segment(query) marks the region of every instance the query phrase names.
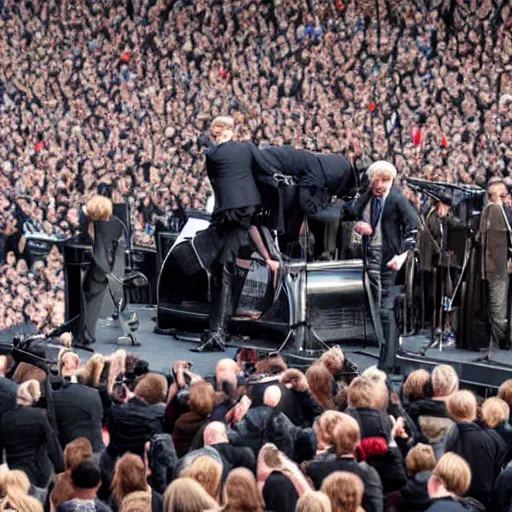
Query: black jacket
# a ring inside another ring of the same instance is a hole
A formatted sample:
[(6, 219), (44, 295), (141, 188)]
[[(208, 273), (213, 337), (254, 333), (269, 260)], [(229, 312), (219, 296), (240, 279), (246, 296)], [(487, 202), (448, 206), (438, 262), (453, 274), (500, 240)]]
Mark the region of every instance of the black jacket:
[(355, 175), (351, 163), (343, 155), (315, 153), (290, 146), (267, 146), (262, 152), (265, 159), (271, 166), (278, 169), (282, 174), (296, 176), (299, 186), (315, 187), (319, 189), (326, 189), (332, 194), (342, 194), (355, 186)]
[(211, 445), (217, 451), (221, 457), (223, 462), (225, 476), (232, 469), (239, 467), (244, 467), (250, 470), (254, 474), (256, 474), (256, 461), (254, 453), (247, 447), (234, 446), (228, 442)]
[(299, 498), (297, 491), (292, 481), (286, 476), (280, 472), (274, 471), (266, 480), (262, 491), (263, 497), (267, 510), (270, 510), (274, 512), (295, 512), (296, 504)]
[(4, 377), (0, 377), (0, 418), (4, 412), (14, 409), (16, 406), (16, 397), (18, 385), (11, 380)]
[(256, 456), (263, 445), (268, 442), (274, 443), (280, 451), (284, 453), (290, 458), (294, 459), (295, 445), (295, 430), (296, 428), (286, 415), (278, 410), (265, 405), (251, 408), (245, 415), (228, 434), (229, 439), (231, 444), (235, 446), (242, 446), (250, 448), (254, 454)]
[(103, 448), (102, 433), (102, 424), (103, 408), (100, 396), (98, 390), (81, 384), (76, 384), (64, 383), (62, 388), (54, 393), (54, 403), (60, 443), (63, 448), (71, 441), (79, 437), (85, 437), (89, 439), (95, 453), (101, 452)]
[(206, 152), (206, 170), (215, 195), (215, 201), (214, 214), (226, 210), (261, 205), (261, 197), (254, 176), (254, 172), (273, 174), (271, 167), (265, 162), (256, 146), (249, 142), (235, 142), (231, 141), (211, 146)]
[(162, 424), (164, 411), (160, 405), (150, 405), (136, 397), (130, 400), (125, 404), (112, 406), (107, 413), (107, 425), (110, 435), (110, 442), (107, 450), (109, 455), (114, 459), (129, 451), (144, 458), (144, 444), (151, 439), (153, 435), (163, 433), (163, 428)]
[(32, 484), (38, 487), (46, 487), (53, 472), (59, 473), (64, 471), (62, 451), (55, 433), (52, 429), (46, 415), (45, 410), (31, 407), (17, 407), (15, 409), (5, 412), (0, 421), (0, 454), (5, 447), (6, 461), (10, 469), (18, 469), (24, 471)]
[(432, 503), (432, 499), (429, 497), (428, 490), (428, 481), (431, 475), (431, 471), (425, 471), (417, 474), (407, 482), (407, 484), (399, 491), (397, 491), (394, 507), (390, 507), (387, 509), (399, 512), (423, 512), (428, 509)]
[[(398, 189), (392, 187), (385, 201), (383, 210), (381, 223), (383, 246), (382, 262), (383, 266), (395, 256), (415, 247), (418, 230), (420, 225), (417, 213), (413, 207)], [(364, 209), (373, 196), (370, 188), (362, 194), (360, 198), (346, 205), (344, 209), (344, 220), (362, 220)]]
[(365, 487), (362, 506), (366, 512), (383, 512), (384, 503), (383, 490), (381, 480), (376, 470), (366, 463), (358, 463), (353, 457), (331, 458), (330, 457), (326, 460), (320, 461), (313, 461), (307, 464), (306, 475), (311, 479), (316, 489), (320, 489), (324, 479), (335, 471), (346, 471), (355, 474), (360, 477), (363, 482)]
[(464, 458), (470, 466), (472, 475), (471, 484), (467, 495), (476, 499), (486, 506), (490, 505), (494, 484), (501, 471), (501, 467), (506, 451), (505, 443), (499, 434), (493, 430), (481, 427), (475, 423), (457, 423), (448, 434), (445, 445), (445, 452), (454, 452)]
[(390, 419), (386, 412), (380, 410), (365, 408), (352, 409), (348, 408), (346, 412), (357, 420), (360, 427), (361, 435), (362, 439), (375, 437), (385, 439), (388, 444), (388, 449), (387, 453), (380, 455), (370, 455), (366, 460), (368, 464), (375, 468), (381, 479), (385, 494), (398, 490), (406, 484), (407, 479), (403, 457), (401, 452), (394, 441), (391, 437), (392, 424)]

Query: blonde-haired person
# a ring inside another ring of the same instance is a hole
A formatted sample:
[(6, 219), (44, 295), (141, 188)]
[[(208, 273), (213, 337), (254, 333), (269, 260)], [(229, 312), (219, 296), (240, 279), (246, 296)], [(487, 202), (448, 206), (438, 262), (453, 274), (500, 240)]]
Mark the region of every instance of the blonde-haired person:
[(498, 397), (490, 397), (482, 404), (480, 413), (482, 422), (489, 428), (493, 429), (499, 433), (506, 445), (506, 455), (504, 461), (504, 465), (507, 465), (512, 459), (512, 427), (509, 423), (510, 411), (510, 407), (505, 401)]
[(409, 479), (406, 485), (400, 491), (386, 495), (386, 510), (392, 510), (398, 512), (403, 512), (410, 511), (419, 512), (425, 510), (430, 506), (431, 502), (428, 492), (428, 482), (437, 461), (432, 447), (423, 443), (419, 443), (408, 452), (406, 459), (407, 472)]
[(467, 512), (468, 508), (458, 500), (466, 494), (471, 485), (472, 477), (472, 472), (467, 462), (462, 457), (450, 452), (443, 455), (436, 465), (428, 482), (428, 489), (429, 495), (433, 502), (431, 506), (426, 510), (429, 512), (440, 512), (444, 511), (457, 512)]
[(337, 471), (327, 477), (322, 484), (321, 491), (329, 497), (331, 504), (332, 512), (365, 512), (361, 506), (364, 492), (364, 484), (360, 477), (352, 473), (341, 471)]
[(449, 396), (459, 389), (459, 378), (453, 367), (449, 365), (439, 365), (434, 368), (429, 382), (428, 375), (424, 370), (417, 370), (411, 373), (404, 385), (404, 392), (412, 397), (406, 405), (406, 410), (414, 423), (420, 435), (420, 440), (429, 444), (433, 447), (438, 460), (444, 452), (445, 441), (449, 431), (453, 428), (454, 422), (446, 406)]
[(136, 491), (131, 493), (130, 493), (124, 497), (119, 508), (119, 512), (152, 512), (152, 508), (151, 503), (152, 496), (150, 492), (146, 491)]
[(222, 464), (213, 458), (207, 455), (199, 457), (189, 466), (180, 473), (180, 477), (187, 477), (196, 480), (207, 491), (210, 496), (216, 500), (218, 500), (220, 494), (223, 469)]
[(27, 476), (22, 470), (8, 470), (0, 473), (0, 512), (43, 512), (43, 508), (40, 501), (34, 497), (28, 495), (31, 485)]
[(253, 473), (245, 468), (235, 468), (229, 473), (224, 485), (223, 496), (224, 507), (222, 508), (223, 512), (265, 512), (265, 507), (264, 502)]
[(198, 482), (193, 479), (180, 477), (172, 482), (167, 488), (164, 495), (164, 512), (203, 512), (206, 510), (218, 510), (218, 502), (211, 497)]
[(45, 409), (35, 407), (41, 396), (40, 383), (32, 379), (19, 385), (17, 393), (17, 407), (3, 414), (0, 421), (0, 454), (5, 448), (6, 461), (10, 469), (18, 469), (25, 472), (34, 488), (34, 493), (36, 497), (44, 499), (46, 495), (46, 490), (53, 472), (59, 473), (64, 470), (62, 451), (57, 437), (48, 420)]
[(328, 427), (334, 429), (331, 435), (334, 448), (334, 454), (330, 453), (329, 456), (309, 462), (304, 470), (316, 489), (320, 489), (324, 481), (328, 476), (337, 471), (349, 472), (359, 476), (364, 483), (363, 505), (366, 512), (382, 512), (384, 499), (381, 480), (376, 470), (365, 462), (358, 462), (356, 456), (361, 438), (359, 424), (353, 417), (343, 413), (336, 413), (336, 416), (329, 419), (328, 415), (332, 412), (326, 412), (320, 418), (319, 423), (326, 423)]
[(158, 511), (163, 509), (163, 496), (151, 489), (147, 482), (147, 468), (143, 460), (138, 456), (130, 453), (126, 453), (116, 461), (111, 487), (112, 492), (111, 496), (110, 505), (114, 512), (118, 510), (124, 498), (132, 492), (141, 491), (146, 491), (151, 493), (152, 510)]
[(202, 344), (190, 350), (197, 351), (225, 351), (228, 324), (234, 309), (233, 287), (237, 282), (235, 266), (240, 249), (258, 250), (270, 269), (274, 274), (280, 265), (271, 258), (269, 251), (253, 223), (253, 218), (261, 202), (261, 196), (256, 183), (254, 172), (272, 174), (276, 171), (265, 162), (256, 146), (251, 142), (236, 142), (232, 140), (234, 132), (234, 119), (228, 116), (214, 118), (210, 130), (213, 143), (206, 151), (206, 171), (214, 192), (215, 204), (211, 223), (206, 232), (199, 236), (212, 236), (216, 241), (216, 250), (211, 269), (215, 275), (212, 281), (210, 320), (210, 331)]
[(113, 271), (116, 256), (120, 257), (122, 250), (124, 258), (125, 232), (126, 230), (122, 222), (113, 215), (113, 206), (111, 200), (103, 196), (96, 195), (86, 205), (87, 216), (92, 222), (91, 226), (93, 242), (93, 259), (86, 273), (82, 286), (82, 294), (80, 320), (76, 342), (76, 346), (89, 345), (95, 342), (96, 325), (100, 312), (103, 299), (108, 283), (107, 275)]
[(506, 454), (506, 444), (498, 433), (491, 429), (480, 426), (476, 421), (477, 417), (477, 400), (474, 394), (466, 389), (452, 394), (447, 401), (448, 410), (456, 423), (448, 435), (445, 444), (445, 452), (452, 452), (464, 458), (469, 465), (472, 474), (471, 485), (467, 495), (479, 500), (486, 507), (490, 506), (495, 481), (501, 471), (502, 464)]
[(320, 491), (312, 491), (305, 494), (299, 499), (297, 503), (295, 512), (332, 512), (332, 508), (330, 500), (328, 496), (324, 493)]
[(372, 378), (364, 375), (356, 378), (352, 381), (348, 389), (348, 406), (346, 413), (355, 418), (359, 425), (361, 434), (361, 441), (360, 450), (361, 454), (378, 472), (381, 479), (385, 494), (400, 489), (407, 481), (402, 454), (395, 441), (395, 437), (406, 436), (404, 418), (392, 419), (388, 414), (387, 409), (389, 401), (389, 392), (387, 386), (377, 373), (377, 378)]
[(279, 510), (285, 512), (294, 512), (297, 501), (304, 494), (312, 489), (300, 469), (271, 443), (266, 443), (259, 452), (257, 463), (257, 477), (258, 485), (261, 490), (267, 509), (272, 510)]

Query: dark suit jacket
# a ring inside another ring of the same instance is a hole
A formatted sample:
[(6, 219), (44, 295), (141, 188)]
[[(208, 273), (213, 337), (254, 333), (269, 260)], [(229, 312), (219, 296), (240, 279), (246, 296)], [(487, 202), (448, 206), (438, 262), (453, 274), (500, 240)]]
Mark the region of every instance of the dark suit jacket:
[(0, 418), (3, 413), (13, 409), (16, 407), (16, 397), (18, 386), (16, 383), (9, 379), (4, 377), (0, 377)]
[(63, 387), (54, 393), (54, 403), (60, 443), (63, 448), (71, 441), (79, 437), (87, 437), (91, 442), (94, 452), (100, 452), (104, 448), (102, 438), (102, 424), (103, 408), (100, 396), (98, 390), (81, 384), (76, 384), (64, 383)]
[[(398, 189), (392, 187), (384, 205), (381, 222), (383, 244), (382, 249), (382, 265), (384, 266), (395, 256), (415, 247), (419, 226), (420, 224), (418, 215), (414, 208)], [(344, 209), (344, 220), (362, 220), (364, 209), (373, 196), (370, 188), (361, 195), (359, 199), (347, 204)]]
[(252, 142), (234, 142), (230, 141), (212, 146), (206, 152), (206, 168), (215, 196), (215, 203), (214, 214), (229, 209), (233, 209), (261, 205), (261, 197), (254, 178), (254, 172), (261, 172), (269, 174), (273, 174), (275, 170), (262, 158), (260, 152)]
[(349, 457), (337, 457), (333, 459), (314, 461), (308, 463), (306, 471), (307, 476), (311, 479), (316, 489), (320, 489), (324, 479), (335, 471), (346, 471), (355, 474), (360, 477), (364, 484), (365, 488), (363, 499), (363, 507), (366, 512), (383, 512), (384, 504), (383, 490), (381, 480), (376, 470), (366, 463), (360, 463)]
[(355, 174), (349, 161), (341, 155), (316, 153), (304, 150), (296, 149), (291, 146), (267, 146), (262, 153), (264, 158), (271, 166), (276, 168), (283, 174), (298, 177), (299, 185), (304, 186), (312, 186), (322, 189), (326, 189), (332, 194), (338, 194), (346, 192), (355, 185)]

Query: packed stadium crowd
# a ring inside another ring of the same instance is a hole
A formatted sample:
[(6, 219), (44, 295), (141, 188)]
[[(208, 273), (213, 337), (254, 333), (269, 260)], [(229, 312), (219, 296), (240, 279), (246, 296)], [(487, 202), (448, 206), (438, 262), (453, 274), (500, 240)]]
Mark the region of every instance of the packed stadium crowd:
[(53, 511), (62, 512), (116, 511), (125, 512), (198, 512), (220, 510), (238, 512), (324, 512), (509, 511), (512, 503), (512, 428), (508, 422), (512, 403), (512, 379), (502, 383), (497, 396), (483, 400), (470, 391), (459, 389), (459, 379), (453, 367), (439, 364), (431, 373), (421, 369), (411, 373), (400, 388), (374, 366), (360, 373), (337, 346), (326, 352), (304, 372), (288, 367), (279, 355), (259, 359), (254, 351), (243, 349), (232, 359), (219, 359), (213, 377), (198, 376), (188, 361), (175, 361), (168, 377), (150, 370), (147, 363), (121, 349), (106, 358), (97, 352), (84, 364), (73, 350), (62, 347), (55, 370), (33, 366), (27, 362), (15, 363), (11, 356), (0, 356), (0, 448), (5, 456), (0, 471), (0, 509), (21, 512)]
[[(442, 0), (395, 1), (341, 0), (220, 1), (110, 0), (104, 2), (26, 0), (0, 3), (0, 227), (3, 259), (12, 250), (15, 260), (28, 259), (21, 234), (27, 230), (68, 237), (77, 227), (81, 210), (100, 182), (113, 184), (113, 201), (130, 203), (135, 244), (151, 245), (154, 215), (165, 215), (180, 207), (203, 207), (209, 192), (202, 154), (208, 123), (217, 114), (229, 113), (237, 119), (237, 137), (261, 144), (288, 144), (316, 151), (342, 152), (352, 160), (387, 159), (394, 162), (400, 174), (452, 182), (484, 184), (492, 176), (508, 177), (512, 164), (512, 19), (508, 0), (461, 2)], [(5, 298), (0, 330), (25, 319), (51, 326), (63, 286), (62, 272), (18, 268), (18, 277), (13, 280), (3, 272), (1, 289), (9, 294), (26, 280), (42, 293), (48, 307), (45, 314), (30, 297), (17, 304)]]

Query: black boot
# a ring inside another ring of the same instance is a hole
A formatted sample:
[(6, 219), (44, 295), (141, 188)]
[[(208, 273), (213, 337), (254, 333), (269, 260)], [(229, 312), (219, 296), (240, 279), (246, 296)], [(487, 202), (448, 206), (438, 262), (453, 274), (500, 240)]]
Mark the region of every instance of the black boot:
[(189, 349), (194, 352), (201, 352), (208, 351), (212, 352), (219, 351), (225, 351), (225, 347), (227, 332), (227, 326), (233, 314), (233, 289), (236, 276), (223, 269), (221, 287), (218, 293), (212, 293), (212, 300), (210, 316), (210, 331), (205, 335), (204, 340), (199, 346)]

